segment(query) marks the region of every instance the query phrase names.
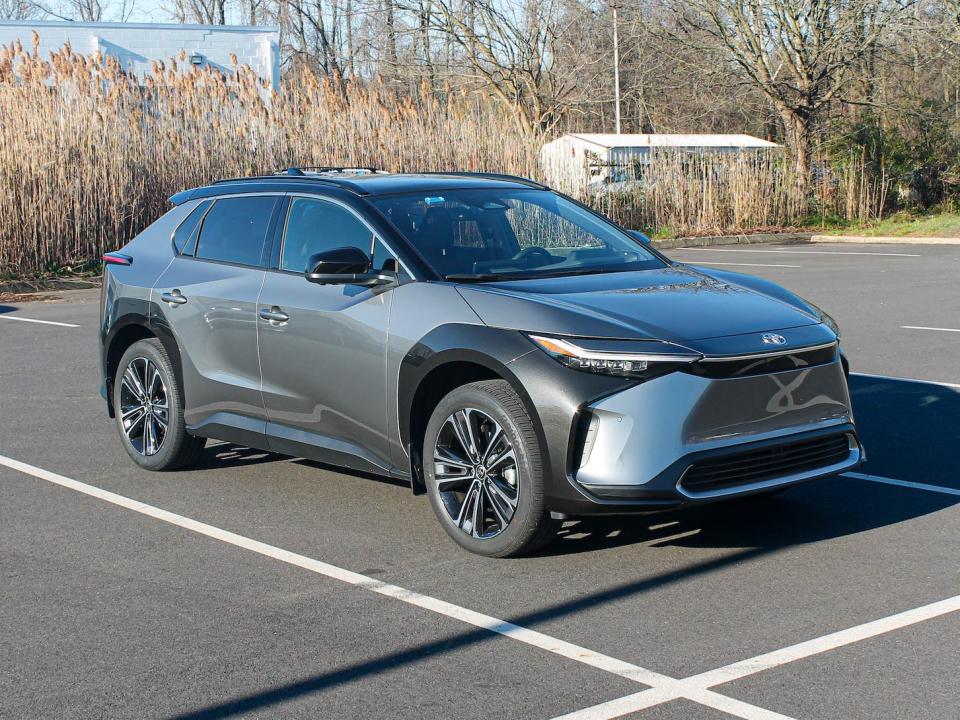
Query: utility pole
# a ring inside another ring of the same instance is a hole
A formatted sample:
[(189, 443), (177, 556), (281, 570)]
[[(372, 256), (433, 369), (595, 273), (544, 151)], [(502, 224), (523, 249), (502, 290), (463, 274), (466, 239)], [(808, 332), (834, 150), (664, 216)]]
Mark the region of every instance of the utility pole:
[(612, 11), (613, 27), (613, 51), (614, 73), (615, 111), (615, 130), (617, 134), (621, 134), (621, 108), (620, 85), (619, 60), (618, 12), (619, 6), (617, 0), (615, 0), (609, 4)]

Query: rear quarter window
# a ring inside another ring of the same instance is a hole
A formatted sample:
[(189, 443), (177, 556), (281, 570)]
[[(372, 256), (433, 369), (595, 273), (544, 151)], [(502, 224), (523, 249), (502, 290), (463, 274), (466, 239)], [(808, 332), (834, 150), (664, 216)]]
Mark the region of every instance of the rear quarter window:
[(278, 198), (274, 196), (251, 196), (218, 199), (204, 217), (197, 244), (196, 257), (205, 259), (257, 267), (267, 266), (269, 252), (267, 233)]
[(197, 206), (177, 228), (174, 232), (173, 237), (173, 244), (178, 254), (193, 254), (196, 244), (197, 234), (201, 220), (212, 203), (210, 200), (205, 200), (197, 205)]

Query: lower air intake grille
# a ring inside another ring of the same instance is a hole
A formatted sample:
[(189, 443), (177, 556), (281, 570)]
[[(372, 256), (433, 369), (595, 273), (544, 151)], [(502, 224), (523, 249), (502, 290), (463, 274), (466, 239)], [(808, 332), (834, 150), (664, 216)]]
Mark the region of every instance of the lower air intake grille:
[(721, 457), (698, 461), (689, 467), (680, 480), (681, 487), (690, 493), (700, 493), (757, 483), (806, 472), (843, 462), (851, 453), (847, 434), (838, 434), (749, 450)]

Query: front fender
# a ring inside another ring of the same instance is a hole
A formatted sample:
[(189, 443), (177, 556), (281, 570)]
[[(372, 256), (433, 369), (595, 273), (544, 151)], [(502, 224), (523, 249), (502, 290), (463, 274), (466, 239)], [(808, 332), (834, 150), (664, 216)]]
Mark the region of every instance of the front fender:
[(633, 380), (581, 372), (565, 367), (537, 348), (521, 332), (476, 325), (449, 324), (438, 327), (423, 337), (405, 356), (400, 368), (398, 398), (401, 439), (410, 456), (415, 491), (418, 481), (415, 469), (417, 458), (416, 438), (412, 437), (412, 413), (419, 389), (431, 374), (452, 363), (469, 362), (480, 366), (508, 382), (517, 393), (533, 423), (541, 448), (548, 499), (578, 496), (568, 479), (568, 469), (574, 456), (582, 409), (588, 404), (631, 385)]

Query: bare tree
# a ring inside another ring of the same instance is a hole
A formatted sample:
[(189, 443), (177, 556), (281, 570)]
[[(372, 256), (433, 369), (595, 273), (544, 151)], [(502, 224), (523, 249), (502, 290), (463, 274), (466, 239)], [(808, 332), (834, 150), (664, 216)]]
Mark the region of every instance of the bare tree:
[(40, 12), (35, 4), (26, 0), (0, 0), (0, 18), (11, 20), (26, 20), (36, 16)]
[(86, 22), (98, 22), (104, 19), (104, 15), (107, 5), (100, 0), (67, 0), (56, 5), (37, 2), (33, 3), (39, 14), (49, 16), (63, 20), (74, 20)]
[(780, 116), (793, 152), (799, 181), (806, 186), (811, 174), (812, 132), (820, 112), (842, 91), (849, 71), (860, 64), (880, 40), (883, 34), (917, 0), (692, 0), (675, 5), (687, 42), (695, 43), (706, 37), (715, 42), (753, 85), (768, 98)]
[[(214, 24), (221, 25), (226, 24), (227, 10), (227, 0), (171, 0), (165, 5), (165, 9), (177, 22), (184, 23)], [(252, 0), (250, 8), (256, 7)], [(84, 1), (94, 1), (92, 0), (80, 0)]]
[(463, 4), (452, 0), (433, 0), (433, 14), (425, 18), (439, 31), (451, 45), (459, 49), (459, 58), (479, 82), (492, 91), (494, 95), (512, 109), (519, 125), (528, 131), (547, 131), (556, 126), (569, 108), (568, 101), (576, 87), (576, 73), (569, 67), (561, 69), (558, 64), (565, 32), (572, 20), (563, 14), (563, 3), (559, 0), (536, 0), (526, 3), (499, 2), (495, 0), (464, 0)]

